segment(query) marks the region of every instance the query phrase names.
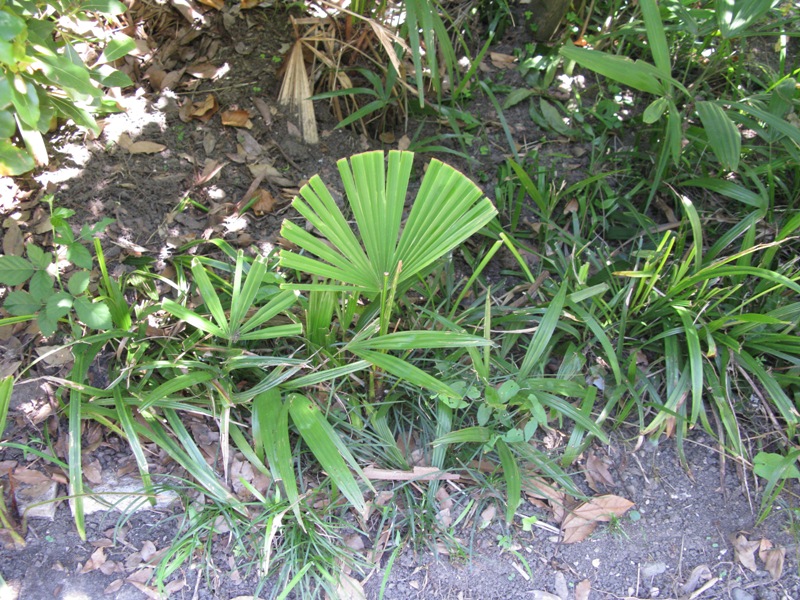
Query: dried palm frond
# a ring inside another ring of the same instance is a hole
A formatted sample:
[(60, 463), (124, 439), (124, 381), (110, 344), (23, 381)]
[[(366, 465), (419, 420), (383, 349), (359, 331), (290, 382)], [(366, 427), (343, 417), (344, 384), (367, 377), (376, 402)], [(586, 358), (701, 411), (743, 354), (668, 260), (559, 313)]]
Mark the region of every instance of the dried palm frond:
[(283, 105), (291, 108), (299, 120), (299, 128), (306, 143), (315, 144), (319, 141), (313, 103), (310, 99), (312, 95), (311, 88), (303, 54), (303, 42), (298, 39), (293, 46), (286, 64), (286, 70), (279, 95), (279, 102)]

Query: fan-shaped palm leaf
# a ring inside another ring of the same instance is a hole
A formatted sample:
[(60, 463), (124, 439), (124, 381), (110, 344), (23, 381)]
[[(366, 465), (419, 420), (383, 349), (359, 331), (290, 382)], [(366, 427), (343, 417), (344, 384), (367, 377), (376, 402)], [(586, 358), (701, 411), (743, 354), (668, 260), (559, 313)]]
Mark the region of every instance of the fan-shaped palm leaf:
[(291, 221), (285, 221), (281, 233), (284, 238), (298, 246), (305, 254), (282, 250), (280, 256), (281, 266), (329, 279), (330, 284), (294, 284), (284, 286), (295, 289), (357, 289), (367, 295), (383, 293), (392, 281), (399, 288), (488, 223), (496, 214), (495, 208), (478, 187), (463, 174), (435, 159), (431, 161), (404, 226), (402, 220), (414, 153), (391, 151), (385, 168), (383, 151), (360, 154), (337, 162), (344, 189), (355, 219), (356, 231), (352, 228), (319, 176), (314, 176), (293, 201), (293, 207), (316, 228), (322, 237), (317, 237)]

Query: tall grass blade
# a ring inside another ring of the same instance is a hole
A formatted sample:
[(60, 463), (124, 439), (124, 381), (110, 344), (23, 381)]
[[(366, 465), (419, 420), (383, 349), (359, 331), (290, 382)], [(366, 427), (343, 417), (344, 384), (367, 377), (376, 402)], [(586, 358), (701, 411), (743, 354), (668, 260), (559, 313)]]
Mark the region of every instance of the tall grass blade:
[(504, 478), (506, 482), (506, 500), (507, 504), (506, 511), (506, 521), (509, 525), (513, 522), (516, 511), (521, 501), (521, 475), (519, 466), (508, 446), (503, 440), (498, 440), (495, 446), (497, 450), (503, 470)]
[(368, 481), (350, 452), (315, 404), (302, 394), (289, 394), (287, 401), (292, 419), (304, 440), (332, 481), (350, 502), (359, 514), (365, 514), (366, 504), (362, 493), (347, 464), (370, 486)]
[(720, 106), (712, 102), (706, 101), (701, 101), (696, 104), (695, 108), (706, 131), (708, 142), (721, 164), (727, 171), (734, 171), (738, 169), (741, 152), (741, 135), (737, 127)]
[(536, 331), (533, 336), (527, 349), (518, 373), (519, 380), (526, 379), (531, 372), (543, 356), (549, 345), (561, 315), (566, 298), (568, 286), (564, 283), (560, 288), (556, 295), (550, 303), (543, 316)]

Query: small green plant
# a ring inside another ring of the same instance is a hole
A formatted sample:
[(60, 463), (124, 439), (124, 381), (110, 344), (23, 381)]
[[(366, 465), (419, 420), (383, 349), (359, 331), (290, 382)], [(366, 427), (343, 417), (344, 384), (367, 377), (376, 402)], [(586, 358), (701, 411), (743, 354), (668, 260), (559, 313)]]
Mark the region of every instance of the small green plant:
[[(113, 220), (105, 219), (92, 226), (85, 225), (77, 238), (67, 221), (75, 212), (64, 208), (55, 208), (52, 212), (51, 222), (53, 227), (55, 252), (46, 251), (31, 242), (26, 247), (26, 258), (19, 256), (0, 256), (0, 283), (9, 286), (18, 286), (27, 283), (27, 290), (16, 290), (9, 292), (3, 307), (14, 317), (35, 318), (41, 332), (44, 336), (51, 336), (56, 332), (59, 320), (74, 313), (78, 321), (95, 331), (112, 327), (111, 313), (104, 299), (96, 299), (89, 289), (93, 264), (92, 254), (84, 243), (103, 231)], [(73, 268), (64, 282), (61, 275), (65, 262)]]
[[(85, 21), (123, 13), (128, 9), (118, 0), (86, 0), (81, 2), (61, 1), (42, 3), (8, 0), (0, 9), (0, 175), (19, 175), (49, 161), (42, 134), (50, 130), (58, 118), (71, 119), (78, 125), (89, 128), (98, 134), (100, 130), (92, 114), (116, 110), (116, 104), (104, 95), (103, 87), (126, 87), (133, 84), (128, 76), (110, 66), (135, 47), (134, 40), (117, 32), (102, 41), (103, 51), (91, 67), (85, 64), (76, 49), (77, 43), (99, 41), (84, 38)], [(17, 134), (24, 147), (20, 147), (14, 140)]]

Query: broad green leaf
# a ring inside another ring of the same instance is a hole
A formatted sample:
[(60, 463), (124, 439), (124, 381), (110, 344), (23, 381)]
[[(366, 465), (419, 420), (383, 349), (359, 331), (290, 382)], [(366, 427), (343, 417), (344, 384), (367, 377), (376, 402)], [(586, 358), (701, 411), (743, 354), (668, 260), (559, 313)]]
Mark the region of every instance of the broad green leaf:
[(779, 4), (779, 0), (716, 0), (716, 7), (715, 11), (719, 28), (723, 38), (731, 38), (746, 33), (748, 28), (755, 24), (771, 9)]
[(219, 329), (225, 333), (222, 337), (226, 338), (231, 334), (230, 327), (225, 312), (222, 307), (220, 299), (201, 261), (196, 257), (192, 260), (191, 269), (195, 283), (204, 301), (206, 306)]
[(136, 48), (136, 44), (134, 39), (124, 34), (116, 34), (107, 44), (101, 56), (97, 62), (101, 64), (113, 62), (125, 56)]
[(678, 314), (683, 325), (683, 329), (687, 343), (692, 395), (692, 423), (696, 422), (698, 412), (703, 406), (704, 377), (703, 374), (703, 358), (699, 338), (696, 327), (690, 314), (685, 308), (678, 306), (673, 306), (674, 309)]
[(23, 291), (11, 291), (8, 295), (3, 306), (11, 314), (15, 316), (29, 315), (37, 313), (42, 308), (42, 302), (33, 297), (29, 292)]
[(301, 436), (332, 481), (353, 506), (358, 514), (364, 515), (366, 508), (365, 500), (357, 482), (347, 465), (347, 462), (369, 486), (369, 483), (350, 452), (315, 404), (301, 394), (293, 393), (288, 396), (289, 412)]
[(526, 88), (516, 88), (507, 95), (502, 107), (505, 110), (512, 107), (528, 98), (535, 93), (535, 90)]
[(37, 46), (39, 67), (48, 80), (62, 88), (74, 99), (82, 100), (89, 97), (98, 96), (102, 94), (101, 90), (92, 85), (88, 70), (84, 67), (78, 66), (66, 57), (56, 54), (42, 46)]
[(649, 124), (653, 123), (659, 120), (669, 105), (667, 98), (663, 97), (658, 98), (648, 105), (643, 114), (642, 118), (644, 123)]
[(127, 7), (121, 2), (117, 0), (88, 0), (80, 5), (80, 9), (89, 12), (97, 12), (109, 15), (119, 15), (124, 13), (127, 11)]
[(0, 379), (0, 439), (2, 439), (5, 428), (8, 411), (10, 405), (10, 401), (13, 389), (13, 383), (14, 379), (12, 375), (10, 375)]
[(771, 113), (752, 105), (740, 102), (731, 103), (731, 108), (739, 110), (763, 122), (780, 134), (789, 138), (796, 144), (800, 145), (800, 128), (793, 125), (784, 119), (776, 116)]
[(17, 123), (11, 111), (5, 110), (0, 110), (0, 141), (7, 143), (9, 141), (5, 138), (9, 138), (15, 134), (17, 129)]
[(712, 102), (701, 101), (696, 104), (696, 109), (706, 131), (708, 142), (717, 158), (725, 169), (731, 171), (737, 171), (741, 152), (741, 135), (737, 127), (727, 115), (722, 107)]
[(0, 40), (11, 42), (17, 36), (25, 31), (27, 29), (25, 20), (14, 14), (5, 10), (0, 10)]
[(550, 103), (542, 97), (540, 100), (540, 109), (544, 117), (546, 122), (555, 132), (563, 135), (567, 135), (571, 129), (564, 122), (561, 113)]
[(54, 282), (51, 276), (45, 271), (38, 269), (31, 278), (28, 285), (28, 289), (34, 298), (41, 303), (43, 303), (53, 294), (54, 286)]
[(672, 71), (669, 50), (663, 23), (661, 19), (659, 6), (655, 0), (639, 0), (639, 5), (642, 12), (644, 22), (647, 33), (647, 41), (653, 56), (654, 63), (656, 67), (660, 72), (665, 81), (669, 81)]
[(483, 427), (469, 427), (449, 433), (436, 439), (431, 443), (433, 447), (449, 444), (474, 443), (486, 444), (492, 439), (492, 432), (489, 428)]
[(84, 269), (91, 270), (93, 266), (93, 259), (91, 254), (86, 247), (79, 243), (73, 243), (68, 245), (66, 256), (68, 260), (75, 265)]
[(568, 286), (564, 282), (547, 308), (529, 344), (524, 358), (518, 372), (519, 379), (526, 379), (531, 372), (543, 356), (550, 342), (559, 320), (566, 299), (567, 289)]
[(509, 524), (513, 522), (517, 508), (521, 502), (521, 474), (518, 464), (505, 441), (497, 440), (496, 447), (503, 470), (503, 475), (506, 482), (506, 500), (507, 504), (506, 515), (506, 520)]
[(89, 111), (84, 108), (77, 105), (70, 99), (54, 97), (52, 95), (49, 99), (59, 113), (71, 119), (78, 125), (87, 128), (99, 136), (101, 129)]
[(125, 88), (134, 84), (128, 75), (121, 71), (113, 68), (108, 65), (100, 65), (90, 70), (90, 77), (102, 85), (108, 87), (115, 88), (113, 87)]
[(110, 329), (113, 324), (110, 311), (104, 301), (93, 302), (85, 296), (82, 296), (74, 299), (74, 307), (80, 321), (92, 329)]
[(766, 208), (768, 202), (768, 198), (751, 191), (741, 185), (731, 181), (707, 177), (705, 178), (692, 179), (681, 183), (680, 185), (696, 187), (707, 189), (724, 196), (751, 206), (758, 208)]
[(180, 375), (164, 382), (144, 396), (139, 406), (140, 410), (145, 410), (157, 404), (163, 400), (168, 399), (176, 393), (185, 391), (192, 387), (201, 385), (210, 381), (215, 377), (214, 373), (207, 371), (194, 370), (193, 372)]
[(292, 506), (299, 523), (303, 526), (302, 516), (299, 505), (299, 498), (289, 438), (289, 426), (288, 421), (289, 407), (288, 403), (284, 403), (278, 390), (272, 389), (256, 396), (253, 400), (253, 434), (254, 442), (258, 447), (262, 447), (265, 453), (268, 465), (274, 479), (281, 482), (288, 501)]
[[(282, 312), (292, 307), (297, 301), (298, 296), (296, 292), (288, 289), (273, 297), (266, 305), (262, 307), (243, 324), (239, 330), (241, 334), (246, 334), (254, 330), (275, 317)], [(286, 335), (296, 335), (300, 333), (303, 328), (297, 323), (295, 333)], [(248, 297), (247, 282), (245, 283), (244, 298)], [(243, 301), (241, 304), (246, 305)]]
[(11, 100), (13, 105), (16, 110), (16, 114), (19, 119), (30, 127), (36, 127), (40, 118), (39, 99), (35, 85), (18, 74), (14, 75), (8, 74), (7, 76), (10, 86)]
[(11, 84), (8, 78), (0, 76), (0, 109), (6, 109), (12, 102), (12, 97)]
[(45, 311), (41, 311), (37, 316), (36, 321), (42, 334), (45, 336), (50, 336), (54, 334), (58, 327), (58, 318), (52, 317)]
[(633, 61), (627, 58), (598, 51), (577, 47), (571, 44), (567, 44), (558, 52), (563, 56), (578, 63), (582, 66), (632, 88), (658, 96), (663, 96), (667, 93), (665, 87), (653, 73), (653, 67), (641, 61)]
[(72, 295), (77, 296), (85, 292), (89, 285), (91, 277), (91, 273), (88, 271), (76, 271), (69, 277), (67, 284), (67, 288)]
[(66, 292), (60, 291), (47, 298), (45, 305), (45, 311), (49, 318), (54, 319), (58, 319), (67, 315), (72, 308), (74, 300), (72, 296)]
[(795, 478), (800, 479), (800, 471), (797, 466), (796, 459), (789, 460), (784, 456), (780, 454), (763, 452), (757, 454), (753, 459), (753, 472), (760, 477), (767, 479), (771, 477), (777, 472), (779, 472), (777, 479)]
[(415, 366), (397, 357), (370, 350), (352, 349), (354, 354), (400, 379), (430, 390), (448, 397), (460, 399), (462, 397), (448, 385)]
[(381, 350), (402, 350), (446, 348), (480, 347), (493, 345), (491, 341), (482, 337), (453, 332), (427, 331), (409, 331), (405, 332), (397, 332), (349, 344), (348, 348), (352, 349)]
[(672, 156), (673, 162), (676, 166), (679, 164), (680, 158), (682, 152), (683, 140), (682, 117), (677, 107), (673, 101), (669, 101), (669, 111), (667, 117), (667, 124), (666, 145), (670, 155)]
[(162, 308), (177, 318), (186, 322), (203, 332), (211, 334), (217, 337), (224, 338), (226, 332), (210, 321), (187, 308), (171, 300), (167, 299), (162, 302)]
[(34, 268), (32, 264), (23, 257), (13, 256), (0, 256), (0, 283), (9, 286), (16, 286), (21, 284), (28, 280), (34, 273)]

